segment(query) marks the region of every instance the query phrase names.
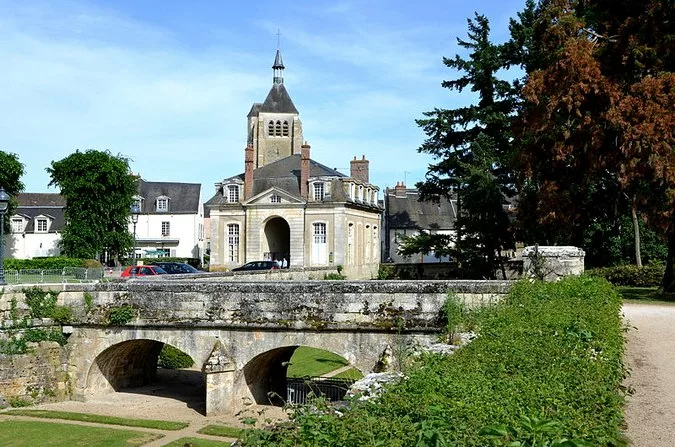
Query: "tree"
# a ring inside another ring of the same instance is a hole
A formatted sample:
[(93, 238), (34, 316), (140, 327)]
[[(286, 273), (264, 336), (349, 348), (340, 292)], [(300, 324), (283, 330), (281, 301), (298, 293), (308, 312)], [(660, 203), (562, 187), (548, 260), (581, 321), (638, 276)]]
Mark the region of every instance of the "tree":
[[(418, 151), (430, 154), (438, 161), (429, 167), (424, 181), (417, 184), (422, 200), (438, 201), (442, 197), (450, 197), (457, 193), (462, 224), (458, 229), (458, 246), (471, 250), (478, 249), (484, 256), (491, 247), (499, 247), (503, 240), (493, 241), (492, 237), (508, 229), (497, 227), (510, 224), (502, 206), (503, 195), (513, 195), (514, 179), (510, 164), (512, 149), (511, 117), (516, 105), (516, 93), (510, 82), (497, 78), (497, 72), (507, 66), (504, 46), (491, 43), (489, 21), (485, 16), (476, 14), (474, 18), (468, 20), (468, 40), (457, 39), (459, 46), (470, 51), (467, 59), (457, 54), (454, 59), (444, 58), (444, 64), (449, 68), (460, 71), (464, 75), (457, 79), (444, 81), (441, 86), (461, 93), (467, 87), (478, 96), (478, 103), (455, 109), (435, 109), (424, 114), (426, 118), (417, 121), (428, 137)], [(496, 258), (494, 252), (485, 258), (492, 265)], [(474, 201), (475, 197), (486, 194), (491, 199)], [(500, 196), (499, 200), (493, 200), (495, 191)], [(490, 215), (495, 219), (483, 219)], [(470, 214), (476, 214), (476, 218), (471, 218)]]
[(130, 174), (128, 160), (120, 155), (114, 156), (108, 151), (89, 150), (82, 152), (78, 151), (59, 161), (53, 161), (47, 171), (51, 177), (50, 185), (58, 186), (66, 201), (65, 217), (66, 223), (60, 243), (64, 253), (71, 257), (94, 258), (107, 249), (111, 257), (116, 257), (129, 251), (133, 245), (133, 237), (128, 230), (128, 225), (132, 200), (137, 191), (137, 178)]
[[(24, 165), (19, 160), (18, 155), (0, 151), (0, 165), (3, 169), (0, 169), (0, 187), (4, 188), (6, 192), (10, 197), (8, 208), (5, 213), (5, 217), (13, 215), (17, 205), (17, 197), (24, 189), (24, 185), (20, 180), (24, 173)], [(4, 218), (4, 232), (7, 234), (10, 230), (10, 219)]]
[(445, 256), (450, 256), (454, 250), (452, 249), (453, 239), (450, 235), (445, 234), (431, 233), (422, 230), (420, 233), (411, 236), (403, 235), (398, 239), (397, 253), (402, 256), (409, 257), (419, 254), (423, 256), (433, 253), (436, 258), (440, 259)]

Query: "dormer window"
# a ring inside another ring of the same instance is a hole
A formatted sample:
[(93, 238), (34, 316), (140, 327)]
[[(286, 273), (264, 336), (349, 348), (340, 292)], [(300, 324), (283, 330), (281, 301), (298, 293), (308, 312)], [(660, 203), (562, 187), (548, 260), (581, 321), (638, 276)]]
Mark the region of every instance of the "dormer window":
[(36, 218), (36, 223), (35, 227), (37, 233), (46, 233), (48, 230), (48, 221), (46, 218), (38, 217), (40, 218)]
[(315, 201), (319, 201), (323, 200), (324, 196), (325, 196), (324, 183), (320, 182), (316, 182), (318, 183), (314, 183), (314, 199)]
[(159, 212), (167, 212), (169, 207), (169, 202), (168, 198), (164, 197), (159, 197), (156, 202), (156, 211)]
[(357, 200), (362, 201), (363, 201), (363, 186), (361, 185), (359, 185), (358, 194)]
[(270, 198), (271, 203), (281, 203), (281, 197), (278, 195), (272, 195)]
[(239, 202), (239, 187), (236, 185), (230, 185), (227, 187), (228, 193), (228, 202), (231, 203), (235, 203)]
[(11, 231), (14, 233), (22, 233), (24, 229), (24, 223), (23, 219), (16, 219), (16, 218), (11, 220)]

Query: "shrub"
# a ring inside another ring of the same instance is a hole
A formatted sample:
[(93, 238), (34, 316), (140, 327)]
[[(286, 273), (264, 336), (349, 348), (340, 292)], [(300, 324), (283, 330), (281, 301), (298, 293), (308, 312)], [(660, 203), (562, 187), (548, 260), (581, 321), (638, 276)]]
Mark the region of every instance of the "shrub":
[(384, 264), (380, 264), (378, 270), (378, 274), (377, 279), (382, 280), (386, 280), (394, 278), (394, 268), (392, 265)]
[(25, 297), (25, 302), (30, 310), (30, 316), (33, 318), (52, 318), (56, 305), (59, 292), (57, 291), (46, 291), (39, 287), (35, 286), (34, 287), (21, 289)]
[(326, 280), (343, 280), (347, 278), (343, 275), (339, 273), (335, 273), (331, 272), (332, 273), (325, 273), (323, 279)]
[[(66, 267), (84, 267), (86, 262), (89, 262), (90, 260), (76, 258), (56, 257), (47, 257), (43, 258), (23, 259), (4, 259), (4, 268), (7, 270), (18, 270), (41, 269), (62, 269)], [(97, 268), (101, 268), (99, 262), (94, 261), (99, 264)]]
[(173, 369), (188, 368), (194, 366), (194, 360), (187, 354), (172, 346), (165, 344), (160, 352), (158, 360), (158, 366), (169, 369)]
[(604, 278), (613, 284), (619, 286), (648, 287), (659, 286), (663, 278), (665, 270), (665, 266), (659, 263), (647, 264), (641, 268), (630, 264), (611, 267), (599, 268), (586, 271), (588, 275)]
[[(392, 386), (376, 400), (353, 401), (340, 417), (330, 407), (320, 412), (317, 408), (301, 409), (292, 415), (292, 424), (278, 426), (264, 433), (266, 445), (286, 446), (303, 445), (367, 446), (382, 445), (395, 447), (410, 446), (550, 446), (561, 445), (626, 446), (626, 439), (621, 435), (623, 395), (620, 389), (624, 373), (622, 358), (624, 341), (620, 314), (621, 298), (609, 283), (601, 279), (581, 276), (554, 283), (522, 282), (515, 285), (502, 303), (478, 315), (478, 338), (449, 356), (434, 354), (423, 355), (417, 368), (408, 371), (408, 379)], [(243, 446), (247, 439), (255, 439), (256, 431), (244, 436)]]
[(114, 325), (121, 326), (126, 324), (132, 320), (134, 316), (135, 312), (134, 308), (126, 304), (121, 306), (111, 308), (108, 312), (108, 320), (109, 324)]

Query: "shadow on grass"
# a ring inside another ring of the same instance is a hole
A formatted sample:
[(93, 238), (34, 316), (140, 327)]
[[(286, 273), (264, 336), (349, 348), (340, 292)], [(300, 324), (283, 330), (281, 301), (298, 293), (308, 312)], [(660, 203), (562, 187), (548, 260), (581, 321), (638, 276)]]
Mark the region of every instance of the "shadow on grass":
[(620, 286), (616, 288), (625, 300), (648, 302), (660, 302), (675, 303), (675, 294), (669, 293), (666, 294), (662, 293), (660, 289), (656, 287), (638, 287)]

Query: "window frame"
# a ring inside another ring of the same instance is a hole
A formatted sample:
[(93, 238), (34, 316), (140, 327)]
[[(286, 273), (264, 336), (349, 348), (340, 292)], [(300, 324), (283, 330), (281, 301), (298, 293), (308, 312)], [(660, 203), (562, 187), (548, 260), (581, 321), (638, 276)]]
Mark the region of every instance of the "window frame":
[(239, 261), (240, 230), (240, 223), (227, 223), (227, 256), (228, 262), (238, 263)]
[(227, 185), (227, 202), (230, 203), (238, 203), (240, 200), (240, 196), (239, 185), (234, 184), (236, 185), (229, 184), (231, 185)]
[[(49, 222), (47, 218), (45, 217), (38, 217), (36, 218), (35, 219), (35, 232), (38, 233), (48, 233), (49, 229)], [(44, 229), (41, 228), (42, 224), (44, 227)]]
[(10, 226), (12, 234), (13, 233), (23, 233), (25, 228), (25, 224), (24, 219), (18, 218), (12, 218)]
[(313, 193), (314, 201), (322, 201), (325, 197), (325, 183), (323, 182), (314, 182), (313, 185)]
[(169, 237), (170, 235), (170, 230), (171, 228), (170, 221), (162, 221), (161, 224), (161, 233), (162, 237)]
[(158, 197), (156, 201), (156, 211), (159, 212), (168, 212), (169, 210), (169, 199), (166, 197)]

